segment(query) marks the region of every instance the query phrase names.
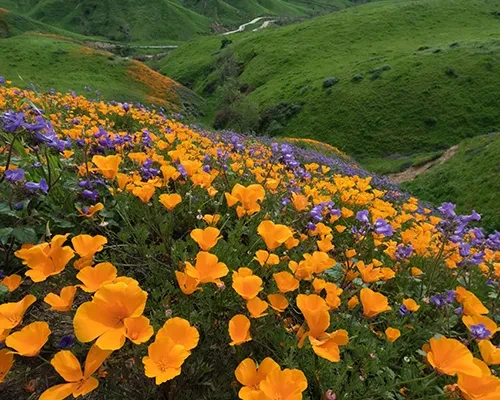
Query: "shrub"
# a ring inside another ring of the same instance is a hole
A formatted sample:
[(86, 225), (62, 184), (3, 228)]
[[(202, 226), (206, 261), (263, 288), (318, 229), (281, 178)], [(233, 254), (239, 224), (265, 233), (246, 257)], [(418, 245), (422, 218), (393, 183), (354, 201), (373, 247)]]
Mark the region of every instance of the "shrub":
[(351, 80), (353, 82), (361, 82), (359, 81), (363, 80), (363, 75), (361, 74), (357, 74), (353, 76)]
[(324, 78), (323, 84), (323, 88), (329, 88), (335, 85), (340, 82), (340, 79), (336, 77), (330, 77), (325, 79)]

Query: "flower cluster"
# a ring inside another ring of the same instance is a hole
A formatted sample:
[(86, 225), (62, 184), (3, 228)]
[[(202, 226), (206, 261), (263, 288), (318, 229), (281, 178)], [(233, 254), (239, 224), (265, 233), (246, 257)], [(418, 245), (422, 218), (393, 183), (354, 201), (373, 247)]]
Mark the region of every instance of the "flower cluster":
[(460, 217), (448, 202), (435, 209), (402, 192), (383, 178), (372, 176), (339, 152), (302, 149), (285, 140), (247, 137), (231, 132), (208, 132), (172, 119), (162, 110), (138, 104), (90, 101), (75, 94), (40, 94), (7, 86), (0, 86), (0, 259), (5, 260), (0, 283), (0, 383), (14, 399), (26, 374), (44, 373), (29, 389), (43, 400), (82, 396), (94, 391), (102, 398), (106, 389), (129, 398), (287, 399), (434, 398), (442, 387), (447, 393), (469, 399), (495, 400), (500, 392), (499, 370), (500, 234), (482, 231), (477, 213)]

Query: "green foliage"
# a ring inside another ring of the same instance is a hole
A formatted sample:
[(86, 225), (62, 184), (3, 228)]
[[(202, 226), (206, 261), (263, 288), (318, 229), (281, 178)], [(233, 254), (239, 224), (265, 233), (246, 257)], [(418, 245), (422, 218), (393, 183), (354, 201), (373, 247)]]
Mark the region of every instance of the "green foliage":
[[(497, 128), (500, 117), (500, 81), (498, 71), (500, 63), (500, 46), (495, 38), (500, 32), (498, 20), (491, 12), (500, 9), (500, 0), (459, 0), (447, 1), (421, 0), (413, 1), (391, 0), (363, 5), (271, 31), (252, 32), (233, 35), (231, 47), (244, 68), (239, 80), (256, 89), (247, 97), (263, 111), (283, 101), (294, 104), (304, 101), (301, 112), (282, 131), (285, 136), (308, 137), (329, 143), (358, 158), (383, 157), (396, 153), (404, 155), (443, 150), (465, 138), (491, 132)], [(220, 47), (220, 38), (207, 37), (188, 42), (164, 59), (161, 71), (182, 83), (190, 83), (200, 94), (217, 72), (216, 53)], [(333, 75), (341, 79), (330, 96), (321, 88), (324, 78)], [(367, 78), (354, 83), (350, 80), (359, 73)], [(446, 73), (452, 67), (456, 77)]]
[(491, 230), (500, 230), (500, 203), (497, 198), (500, 191), (500, 164), (497, 159), (500, 152), (500, 135), (494, 133), (493, 135), (483, 136), (467, 140), (460, 144), (458, 151), (454, 156), (444, 163), (434, 167), (428, 172), (419, 176), (415, 180), (403, 184), (403, 187), (423, 199), (436, 203), (450, 201), (457, 204), (457, 211), (469, 210), (473, 208), (483, 216), (483, 225)]

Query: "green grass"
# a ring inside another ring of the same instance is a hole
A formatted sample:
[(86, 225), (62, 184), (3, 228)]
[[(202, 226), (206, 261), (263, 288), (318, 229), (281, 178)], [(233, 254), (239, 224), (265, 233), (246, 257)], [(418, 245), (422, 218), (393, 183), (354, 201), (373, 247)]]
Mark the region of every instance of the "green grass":
[(404, 156), (395, 155), (391, 157), (381, 158), (367, 158), (359, 161), (366, 169), (377, 174), (384, 175), (401, 172), (411, 167), (418, 167), (428, 162), (433, 161), (441, 156), (445, 151), (434, 151), (436, 152), (420, 153)]
[(457, 152), (453, 157), (441, 165), (434, 167), (428, 172), (419, 176), (415, 180), (403, 184), (403, 188), (409, 191), (424, 200), (430, 201), (437, 204), (447, 200), (456, 203), (458, 212), (466, 213), (473, 209), (482, 214), (484, 226), (490, 229), (500, 230), (500, 202), (498, 197), (500, 192), (500, 164), (498, 156), (500, 152), (500, 135), (496, 134), (468, 139), (461, 143)]
[[(500, 125), (500, 39), (500, 19), (492, 13), (500, 10), (500, 0), (422, 0), (414, 1), (392, 0), (363, 5), (275, 30), (238, 34), (231, 37), (233, 50), (244, 69), (239, 79), (256, 89), (248, 96), (263, 110), (282, 101), (303, 105), (301, 112), (288, 123), (281, 132), (284, 136), (310, 137), (336, 146), (359, 159), (384, 157), (394, 154), (408, 155), (443, 150), (465, 138), (491, 132)], [(218, 73), (216, 63), (220, 53), (221, 37), (199, 38), (187, 43), (164, 59), (161, 71), (184, 84), (191, 84), (199, 93), (206, 94), (206, 88), (212, 86)], [(322, 87), (323, 79), (334, 76), (340, 78), (340, 83), (332, 87), (330, 93)], [(378, 79), (373, 80), (369, 71), (387, 65), (392, 69), (383, 71)], [(357, 83), (350, 81), (355, 74), (362, 74), (364, 79)]]
[[(33, 83), (43, 90), (54, 88), (59, 91), (65, 92), (71, 89), (80, 94), (87, 94), (83, 87), (89, 86), (100, 91), (101, 97), (106, 100), (129, 101), (139, 101), (148, 104), (152, 102), (148, 100), (149, 88), (144, 84), (134, 79), (130, 74), (131, 61), (103, 52), (94, 51), (70, 41), (32, 34), (26, 34), (6, 39), (0, 39), (0, 52), (6, 56), (0, 58), (0, 74), (13, 81), (16, 86), (23, 87)], [(184, 101), (183, 97), (189, 95), (188, 90), (180, 86), (179, 91), (179, 102)]]
[(203, 0), (82, 0), (77, 2), (65, 0), (0, 0), (0, 6), (26, 15), (36, 20), (86, 36), (102, 36), (109, 39), (130, 42), (167, 40), (186, 40), (201, 35), (207, 35), (216, 30), (220, 30), (220, 24), (229, 27), (236, 26), (258, 16), (271, 15), (294, 17), (304, 17), (332, 11), (352, 5), (356, 1), (344, 0)]

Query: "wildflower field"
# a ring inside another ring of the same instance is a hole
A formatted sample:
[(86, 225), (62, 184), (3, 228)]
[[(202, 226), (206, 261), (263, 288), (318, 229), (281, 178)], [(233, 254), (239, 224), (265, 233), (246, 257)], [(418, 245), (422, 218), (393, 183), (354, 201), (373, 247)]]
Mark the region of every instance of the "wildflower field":
[(500, 399), (500, 335), (496, 334), (500, 320), (500, 233), (483, 232), (477, 212), (459, 216), (450, 202), (436, 208), (421, 203), (381, 178), (370, 175), (346, 157), (297, 147), (290, 142), (243, 136), (232, 132), (208, 132), (169, 118), (159, 109), (122, 103), (91, 101), (75, 94), (41, 93), (13, 88), (0, 77), (0, 343), (0, 399), (31, 399), (52, 400), (84, 396), (89, 399), (237, 399), (250, 400), (347, 399)]

